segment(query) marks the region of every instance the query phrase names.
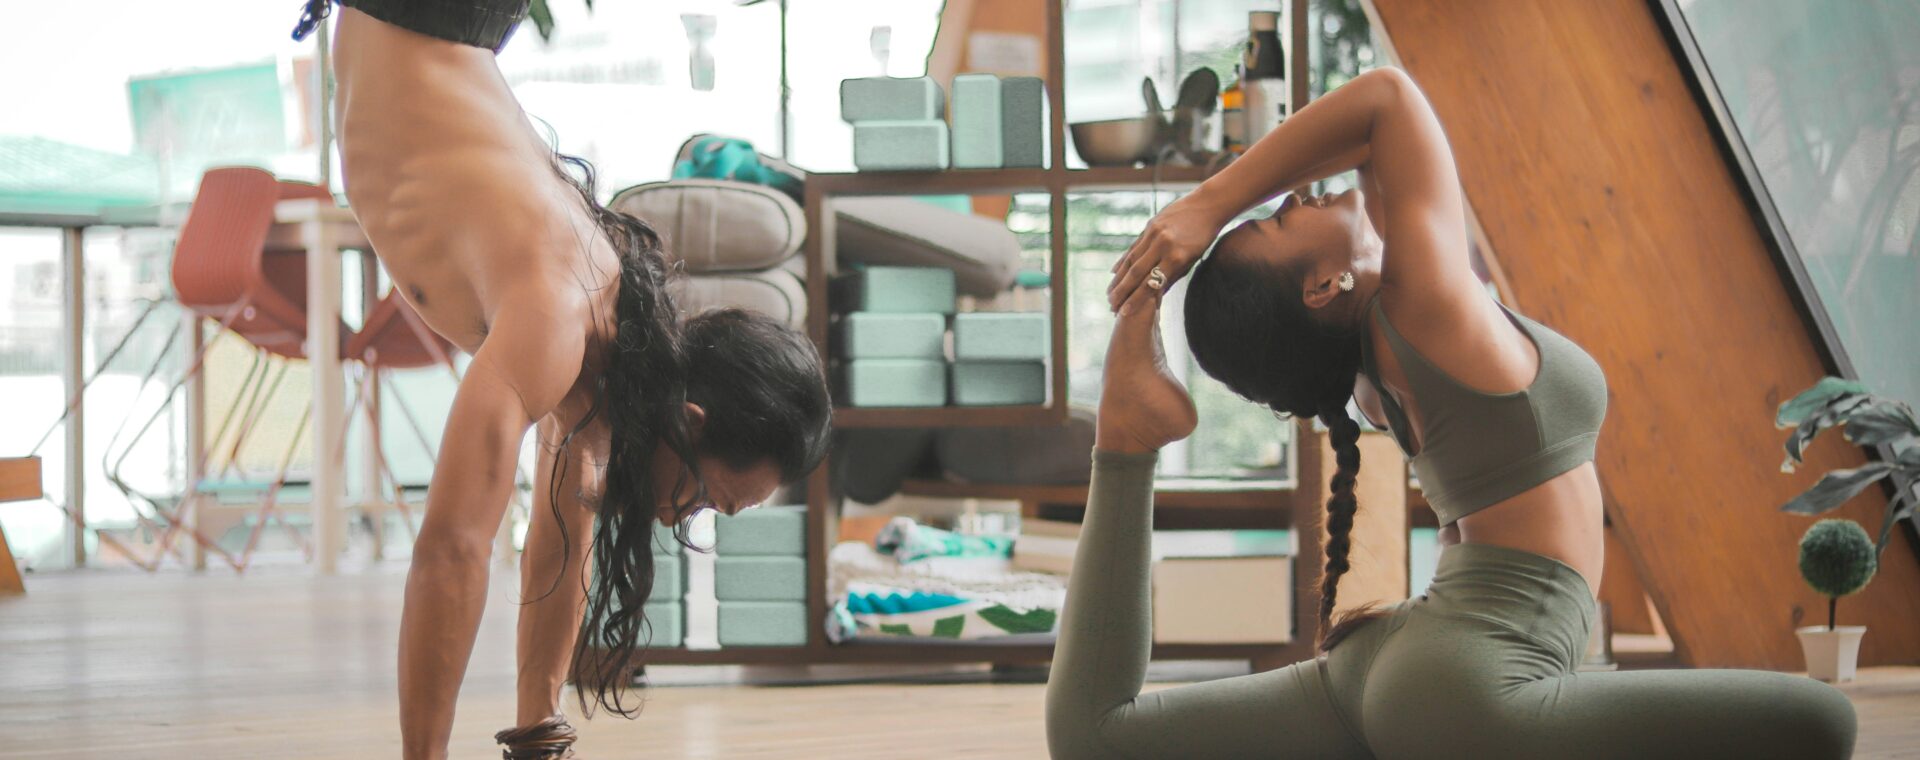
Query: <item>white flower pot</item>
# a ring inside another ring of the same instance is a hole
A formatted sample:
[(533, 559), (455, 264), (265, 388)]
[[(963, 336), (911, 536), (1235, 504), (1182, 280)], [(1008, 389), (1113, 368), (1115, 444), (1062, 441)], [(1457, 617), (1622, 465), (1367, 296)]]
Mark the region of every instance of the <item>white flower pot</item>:
[(1830, 631), (1825, 625), (1797, 628), (1796, 633), (1802, 645), (1809, 677), (1828, 682), (1844, 682), (1854, 680), (1860, 643), (1866, 630), (1865, 626), (1840, 626)]

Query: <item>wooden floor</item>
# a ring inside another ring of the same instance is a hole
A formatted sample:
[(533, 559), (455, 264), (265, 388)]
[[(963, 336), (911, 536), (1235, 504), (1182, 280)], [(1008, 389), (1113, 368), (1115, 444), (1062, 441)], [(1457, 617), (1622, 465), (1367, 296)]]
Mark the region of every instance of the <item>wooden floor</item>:
[[(27, 576), (28, 596), (0, 598), (0, 758), (248, 758), (365, 758), (398, 756), (393, 667), (402, 575), (392, 566), (316, 580), (297, 568), (258, 571), (241, 580), (228, 573), (146, 575), (120, 571)], [(1043, 758), (1042, 686), (1034, 684), (951, 683), (769, 687), (732, 684), (743, 672), (730, 668), (656, 668), (647, 710), (637, 722), (605, 718), (579, 723), (585, 758)], [(498, 574), (453, 736), (453, 758), (498, 757), (489, 736), (512, 720), (512, 575)], [(1875, 670), (1847, 688), (1863, 719), (1858, 758), (1920, 757), (1920, 668)]]

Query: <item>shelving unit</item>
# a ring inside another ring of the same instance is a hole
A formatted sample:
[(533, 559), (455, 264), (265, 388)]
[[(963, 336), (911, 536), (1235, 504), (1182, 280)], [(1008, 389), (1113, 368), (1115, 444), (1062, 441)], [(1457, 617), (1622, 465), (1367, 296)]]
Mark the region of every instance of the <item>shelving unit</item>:
[[(838, 408), (833, 423), (839, 428), (876, 428), (1062, 425), (1067, 417), (1066, 356), (1067, 195), (1080, 192), (1190, 189), (1205, 179), (1209, 170), (1197, 166), (1067, 168), (1064, 93), (1064, 0), (1045, 0), (1047, 61), (1048, 168), (810, 174), (805, 184), (803, 206), (808, 233), (803, 250), (807, 267), (808, 333), (824, 356), (831, 356), (828, 292), (836, 247), (835, 198), (855, 196), (1046, 193), (1049, 197), (1050, 348), (1048, 401), (1042, 405), (997, 407)], [(642, 655), (650, 664), (1044, 663), (1052, 658), (1051, 644), (865, 642), (834, 646), (824, 636), (828, 607), (827, 553), (836, 542), (839, 508), (830, 494), (828, 465), (824, 464), (809, 477), (807, 487), (807, 645), (787, 647), (735, 647), (713, 650), (655, 649)], [(1296, 618), (1294, 642), (1282, 645), (1154, 645), (1155, 658), (1248, 660), (1264, 670), (1309, 658), (1318, 606), (1316, 575), (1321, 559), (1316, 523), (1325, 488), (1304, 482), (1301, 488), (1285, 489), (1266, 482), (1246, 488), (1165, 491), (1169, 510), (1229, 510), (1243, 518), (1254, 514), (1260, 527), (1299, 528), (1294, 595)], [(1085, 486), (1043, 487), (1018, 494), (1019, 487), (920, 482), (914, 488), (947, 496), (1085, 504)], [(1316, 471), (1319, 448), (1311, 424), (1301, 424), (1295, 440), (1302, 473)], [(1305, 2), (1295, 2), (1295, 11), (1304, 14)]]

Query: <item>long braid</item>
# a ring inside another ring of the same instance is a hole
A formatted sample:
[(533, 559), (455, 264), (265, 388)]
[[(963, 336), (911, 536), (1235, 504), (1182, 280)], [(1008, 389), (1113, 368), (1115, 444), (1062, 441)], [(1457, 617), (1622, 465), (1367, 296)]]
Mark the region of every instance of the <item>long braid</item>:
[(1343, 404), (1323, 408), (1318, 418), (1329, 428), (1329, 439), (1335, 452), (1336, 469), (1331, 479), (1326, 518), (1325, 566), (1321, 581), (1320, 638), (1320, 651), (1330, 651), (1351, 628), (1352, 616), (1337, 626), (1332, 621), (1340, 578), (1349, 570), (1350, 536), (1358, 506), (1355, 491), (1361, 460), (1358, 442), (1361, 431), (1359, 425), (1346, 412)]

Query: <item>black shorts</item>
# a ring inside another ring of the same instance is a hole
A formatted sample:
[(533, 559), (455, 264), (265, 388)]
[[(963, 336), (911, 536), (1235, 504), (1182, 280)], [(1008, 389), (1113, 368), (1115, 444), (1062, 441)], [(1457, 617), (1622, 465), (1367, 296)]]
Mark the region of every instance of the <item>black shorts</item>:
[[(337, 0), (341, 5), (355, 8), (383, 22), (436, 38), (497, 51), (503, 48), (519, 23), (528, 13), (531, 0)], [(294, 40), (304, 39), (330, 11), (335, 0), (308, 0), (304, 12), (293, 33)]]

